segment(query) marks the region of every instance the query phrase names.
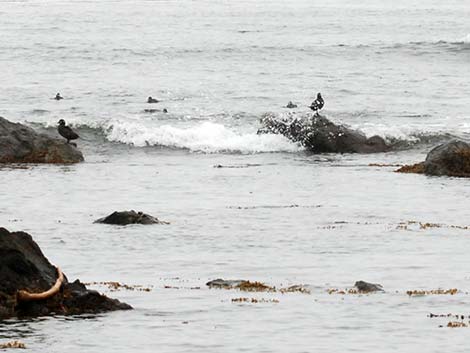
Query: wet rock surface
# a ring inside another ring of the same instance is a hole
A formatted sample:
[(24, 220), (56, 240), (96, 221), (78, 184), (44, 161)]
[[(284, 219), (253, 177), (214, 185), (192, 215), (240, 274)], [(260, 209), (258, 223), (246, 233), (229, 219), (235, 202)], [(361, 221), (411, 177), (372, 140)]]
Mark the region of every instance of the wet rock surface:
[(258, 134), (267, 133), (282, 134), (290, 140), (299, 143), (311, 152), (316, 153), (374, 153), (390, 151), (391, 147), (387, 145), (383, 138), (376, 136), (368, 138), (361, 132), (346, 127), (342, 125), (336, 125), (326, 118), (319, 115), (308, 115), (301, 117), (280, 118), (272, 114), (266, 114), (261, 120), (262, 128), (258, 130)]
[(405, 166), (397, 170), (397, 172), (406, 173), (413, 173), (424, 174), (434, 176), (470, 177), (470, 144), (462, 141), (455, 140), (440, 145), (431, 150), (428, 154), (424, 162)]
[(141, 224), (147, 225), (152, 224), (169, 224), (169, 222), (161, 221), (155, 217), (151, 216), (142, 212), (136, 212), (133, 210), (129, 211), (121, 211), (123, 212), (116, 211), (109, 215), (105, 217), (98, 219), (93, 223), (111, 224), (118, 225)]
[[(129, 305), (107, 297), (93, 290), (89, 290), (78, 280), (72, 283), (68, 282), (67, 278), (63, 275), (63, 280), (59, 281), (61, 271), (50, 263), (30, 235), (24, 232), (10, 232), (4, 228), (0, 228), (0, 319), (12, 317), (31, 317), (58, 314), (63, 315), (91, 313), (99, 313), (108, 311), (132, 309)], [(47, 292), (51, 292), (42, 299), (31, 299)], [(57, 285), (57, 291), (50, 291)]]
[(68, 144), (63, 140), (52, 138), (46, 135), (35, 132), (32, 128), (19, 123), (14, 123), (0, 117), (0, 163), (46, 163), (65, 164), (82, 162), (84, 159), (82, 154), (73, 144)]
[(378, 284), (370, 283), (363, 281), (358, 281), (356, 282), (355, 282), (354, 286), (359, 292), (366, 293), (375, 292), (379, 291), (382, 292), (384, 291), (382, 285)]
[(440, 176), (444, 175), (462, 177), (470, 177), (470, 146), (468, 143), (461, 141), (452, 141), (438, 146), (429, 152), (424, 163), (424, 173), (428, 175), (433, 175)]

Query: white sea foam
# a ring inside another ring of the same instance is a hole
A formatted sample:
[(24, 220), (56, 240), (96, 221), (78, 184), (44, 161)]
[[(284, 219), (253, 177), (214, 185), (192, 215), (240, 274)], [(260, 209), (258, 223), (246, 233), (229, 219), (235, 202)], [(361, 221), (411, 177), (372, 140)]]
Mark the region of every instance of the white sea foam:
[(242, 133), (236, 132), (228, 128), (221, 124), (205, 122), (195, 126), (182, 128), (169, 125), (164, 125), (156, 127), (151, 127), (135, 122), (112, 122), (105, 131), (107, 139), (137, 146), (162, 146), (188, 149), (195, 152), (214, 153), (222, 152), (245, 153), (276, 152), (295, 152), (301, 150), (301, 147), (291, 142), (282, 136), (270, 134)]
[(360, 130), (369, 137), (375, 135), (380, 136), (388, 140), (395, 140), (395, 139), (412, 142), (419, 142), (432, 137), (449, 136), (461, 136), (470, 133), (470, 124), (467, 122), (465, 117), (443, 117), (439, 123), (429, 123), (425, 125), (417, 123), (413, 124), (390, 125), (375, 123), (364, 123), (352, 125), (352, 128)]
[(470, 33), (468, 34), (464, 37), (461, 39), (461, 43), (462, 42), (466, 44), (470, 44)]
[(381, 136), (386, 139), (396, 139), (413, 142), (418, 142), (419, 140), (418, 136), (424, 134), (436, 134), (440, 132), (434, 131), (421, 129), (417, 129), (416, 127), (408, 125), (394, 126), (390, 126), (382, 124), (377, 124), (367, 123), (352, 127), (359, 129), (369, 137), (375, 135)]

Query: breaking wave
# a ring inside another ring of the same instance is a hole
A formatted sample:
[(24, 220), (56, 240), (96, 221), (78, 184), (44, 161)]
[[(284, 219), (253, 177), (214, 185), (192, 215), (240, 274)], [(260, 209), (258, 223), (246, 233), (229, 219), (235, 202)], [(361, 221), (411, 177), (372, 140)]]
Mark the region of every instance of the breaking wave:
[[(168, 124), (159, 126), (147, 126), (143, 123), (132, 121), (91, 122), (87, 123), (70, 121), (71, 125), (75, 127), (78, 131), (91, 136), (98, 134), (103, 135), (108, 141), (122, 143), (138, 147), (155, 146), (176, 149), (185, 149), (193, 152), (208, 153), (238, 153), (247, 154), (281, 152), (297, 152), (304, 149), (281, 135), (267, 134), (257, 134), (256, 131), (246, 133), (236, 131), (222, 124), (205, 121), (191, 126), (176, 126)], [(40, 124), (49, 129), (56, 129), (53, 124)]]
[[(76, 128), (84, 140), (104, 139), (109, 142), (121, 143), (137, 147), (160, 147), (172, 149), (182, 149), (200, 153), (237, 153), (246, 154), (282, 152), (287, 153), (294, 153), (305, 150), (302, 146), (289, 140), (285, 136), (267, 133), (258, 135), (254, 127), (248, 132), (242, 132), (219, 123), (205, 121), (190, 125), (174, 125), (170, 122), (159, 126), (146, 124), (135, 120), (123, 121), (119, 120), (82, 122), (84, 121), (68, 122)], [(391, 126), (374, 123), (361, 123), (350, 127), (361, 131), (368, 136), (379, 135), (398, 148), (411, 148), (417, 145), (433, 144), (458, 137), (458, 138), (470, 139), (470, 123), (459, 127), (459, 133), (438, 128), (425, 129), (415, 126)], [(50, 131), (55, 130), (55, 124), (44, 123), (38, 123)]]
[(221, 124), (209, 122), (204, 122), (195, 126), (183, 128), (169, 125), (164, 125), (157, 127), (147, 127), (140, 124), (132, 123), (121, 123), (112, 125), (107, 131), (106, 135), (109, 140), (129, 144), (136, 146), (162, 146), (166, 147), (187, 149), (191, 151), (209, 153), (218, 153), (222, 152), (243, 153), (278, 152), (296, 152), (302, 148), (279, 135), (258, 135), (255, 133), (240, 133), (232, 130)]

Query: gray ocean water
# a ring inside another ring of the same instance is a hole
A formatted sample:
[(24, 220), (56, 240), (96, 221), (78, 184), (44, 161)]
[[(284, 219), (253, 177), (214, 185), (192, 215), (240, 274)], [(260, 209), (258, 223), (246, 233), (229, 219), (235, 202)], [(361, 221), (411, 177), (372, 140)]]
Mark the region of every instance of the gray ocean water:
[[(300, 1), (141, 1), (44, 1), (0, 1), (0, 117), (27, 123), (52, 135), (60, 117), (74, 126), (82, 137), (78, 142), (87, 162), (77, 165), (0, 169), (0, 227), (30, 232), (48, 258), (61, 267), (70, 279), (80, 278), (83, 282), (114, 281), (151, 287), (151, 292), (97, 289), (132, 305), (134, 311), (83, 317), (53, 317), (0, 323), (0, 342), (20, 338), (32, 352), (353, 352), (366, 350), (376, 352), (465, 352), (469, 328), (447, 329), (448, 318), (428, 318), (429, 313), (470, 315), (470, 282), (468, 254), (470, 250), (469, 180), (454, 178), (438, 178), (393, 173), (396, 167), (374, 167), (369, 164), (400, 164), (421, 161), (432, 146), (451, 137), (470, 139), (470, 3), (466, 1)], [(285, 104), (292, 99), (302, 115), (319, 90), (327, 101), (322, 113), (333, 120), (388, 139), (408, 142), (408, 149), (375, 155), (312, 155), (278, 135), (256, 135), (262, 113), (286, 114)], [(303, 283), (312, 293), (252, 293), (207, 289), (205, 282), (217, 278), (258, 280), (279, 287)], [(169, 221), (171, 225), (115, 227), (93, 224), (94, 220), (116, 210), (137, 209)], [(387, 292), (374, 295), (328, 294), (330, 288), (348, 288), (358, 279), (381, 283)], [(456, 295), (407, 296), (406, 290), (460, 289)], [(267, 300), (259, 303), (231, 302), (240, 296)], [(162, 101), (150, 107), (145, 101), (149, 95)], [(66, 98), (58, 102), (52, 99), (58, 91)], [(413, 222), (438, 224), (427, 228)]]

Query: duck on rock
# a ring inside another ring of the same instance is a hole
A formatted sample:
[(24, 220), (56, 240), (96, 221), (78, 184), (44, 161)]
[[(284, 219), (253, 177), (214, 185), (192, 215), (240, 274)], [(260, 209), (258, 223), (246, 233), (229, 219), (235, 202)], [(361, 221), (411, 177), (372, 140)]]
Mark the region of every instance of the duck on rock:
[(321, 95), (321, 93), (317, 93), (317, 98), (313, 101), (309, 107), (314, 112), (317, 117), (319, 114), (318, 112), (323, 108), (324, 104), (324, 100)]
[(58, 129), (59, 134), (63, 137), (67, 139), (67, 143), (70, 143), (70, 140), (74, 140), (79, 138), (79, 135), (73, 131), (70, 127), (66, 125), (65, 121), (62, 119), (60, 119), (58, 123), (59, 124)]

